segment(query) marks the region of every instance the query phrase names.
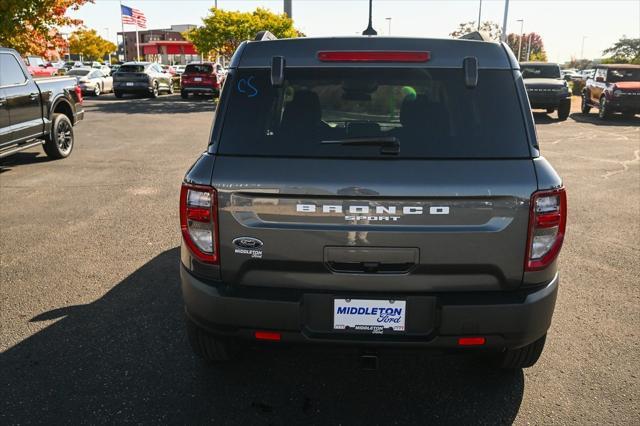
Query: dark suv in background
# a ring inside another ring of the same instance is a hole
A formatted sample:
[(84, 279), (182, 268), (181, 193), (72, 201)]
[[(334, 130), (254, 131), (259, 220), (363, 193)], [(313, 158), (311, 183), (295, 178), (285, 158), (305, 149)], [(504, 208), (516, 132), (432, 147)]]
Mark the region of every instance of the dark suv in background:
[(564, 121), (569, 117), (571, 106), (571, 94), (567, 82), (562, 78), (559, 64), (538, 62), (521, 62), (520, 67), (530, 104), (532, 109), (543, 109), (550, 113), (557, 111), (559, 121)]
[(113, 87), (114, 93), (117, 98), (122, 98), (124, 94), (132, 94), (145, 95), (156, 98), (162, 91), (171, 94), (174, 92), (171, 74), (163, 71), (160, 65), (156, 63), (142, 62), (128, 62), (120, 66), (117, 72), (113, 73)]
[(606, 65), (598, 65), (593, 76), (588, 79), (582, 94), (582, 113), (587, 114), (593, 108), (598, 109), (599, 117), (605, 119), (617, 112), (621, 112), (626, 118), (630, 118), (640, 113), (640, 65), (622, 64), (610, 64)]
[(342, 38), (309, 38), (244, 42), (233, 56), (213, 125), (209, 146), (185, 175), (180, 198), (182, 241), (180, 276), (186, 311), (188, 337), (195, 352), (210, 362), (231, 359), (250, 342), (297, 343), (356, 346), (373, 350), (377, 347), (483, 350), (505, 369), (533, 366), (542, 352), (553, 313), (559, 281), (557, 258), (565, 235), (567, 204), (562, 179), (541, 155), (519, 64), (506, 44), (468, 40), (350, 37)]

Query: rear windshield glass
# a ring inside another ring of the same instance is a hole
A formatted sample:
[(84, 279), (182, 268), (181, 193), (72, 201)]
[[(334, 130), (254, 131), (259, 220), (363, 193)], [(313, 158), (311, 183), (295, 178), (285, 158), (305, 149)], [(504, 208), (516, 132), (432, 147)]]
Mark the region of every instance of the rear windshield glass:
[(118, 70), (118, 72), (133, 72), (140, 73), (144, 72), (144, 65), (122, 65)]
[(640, 81), (640, 69), (608, 69), (608, 82), (634, 81)]
[(203, 74), (201, 73), (207, 74), (211, 74), (213, 70), (213, 66), (206, 64), (191, 64), (186, 66), (184, 74), (196, 73)]
[(90, 70), (86, 69), (72, 69), (67, 72), (67, 75), (71, 75), (84, 76), (88, 74)]
[(530, 156), (523, 118), (511, 70), (480, 70), (477, 88), (470, 89), (465, 86), (462, 69), (364, 69), (352, 68), (286, 69), (284, 85), (278, 88), (271, 86), (269, 70), (248, 69), (236, 71), (231, 84), (231, 93), (223, 122), (221, 142), (218, 150), (219, 154), (240, 155), (325, 157), (379, 157), (395, 150), (391, 158), (524, 158)]
[(533, 78), (550, 78), (557, 79), (561, 78), (559, 66), (555, 65), (526, 65), (521, 67), (522, 75), (524, 79)]

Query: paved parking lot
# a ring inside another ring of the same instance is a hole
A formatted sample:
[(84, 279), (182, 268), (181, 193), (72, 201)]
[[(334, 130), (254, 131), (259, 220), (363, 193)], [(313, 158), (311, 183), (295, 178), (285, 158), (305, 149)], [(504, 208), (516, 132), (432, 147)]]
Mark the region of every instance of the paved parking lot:
[(568, 236), (561, 258), (562, 283), (553, 323), (541, 361), (532, 369), (510, 373), (488, 371), (474, 358), (424, 354), (384, 354), (378, 372), (358, 370), (354, 355), (294, 350), (256, 350), (245, 361), (222, 368), (206, 367), (191, 355), (182, 326), (182, 308), (178, 282), (178, 197), (180, 180), (198, 153), (205, 149), (214, 105), (204, 99), (182, 101), (178, 96), (118, 101), (111, 95), (85, 101), (87, 119), (76, 128), (76, 147), (70, 159), (51, 162), (37, 149), (0, 160), (0, 317), (0, 423), (111, 423), (132, 422), (252, 424), (339, 424), (516, 423), (639, 424), (640, 311), (640, 118), (605, 122), (576, 112), (562, 124), (544, 114), (535, 115), (543, 152), (565, 179), (570, 206)]

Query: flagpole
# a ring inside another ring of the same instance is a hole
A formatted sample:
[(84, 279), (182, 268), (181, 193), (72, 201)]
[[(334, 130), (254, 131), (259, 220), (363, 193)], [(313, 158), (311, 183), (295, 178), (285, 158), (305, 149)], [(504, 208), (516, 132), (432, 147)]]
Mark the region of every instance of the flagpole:
[(123, 61), (126, 62), (127, 58), (126, 53), (127, 55), (126, 48), (126, 36), (124, 30), (124, 24), (122, 18), (122, 2), (120, 1), (120, 8), (121, 24), (122, 30), (123, 50)]
[(137, 20), (135, 25), (136, 27), (136, 55), (137, 53), (136, 61), (139, 61), (140, 59), (139, 41), (138, 30), (138, 25)]

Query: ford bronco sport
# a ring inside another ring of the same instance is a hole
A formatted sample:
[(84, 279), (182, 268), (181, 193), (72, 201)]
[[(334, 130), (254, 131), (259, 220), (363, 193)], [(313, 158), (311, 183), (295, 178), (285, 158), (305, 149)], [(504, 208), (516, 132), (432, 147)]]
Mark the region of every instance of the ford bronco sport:
[(338, 344), (371, 348), (386, 346), (468, 350), (481, 350), (505, 369), (533, 366), (542, 352), (554, 308), (558, 286), (557, 259), (565, 232), (567, 205), (562, 180), (540, 153), (526, 91), (517, 61), (506, 44), (468, 40), (349, 37), (253, 41), (242, 43), (233, 57), (214, 120), (209, 146), (186, 173), (179, 200), (182, 236), (180, 275), (190, 343), (197, 354), (210, 361), (229, 360), (250, 342)]
[(627, 118), (631, 118), (636, 114), (640, 114), (640, 65), (626, 64), (602, 64), (597, 66), (594, 75), (588, 79), (582, 93), (581, 112), (588, 115), (592, 107), (598, 109), (599, 119), (606, 119), (616, 112), (621, 112)]
[(552, 63), (530, 62), (521, 62), (520, 67), (530, 104), (532, 109), (544, 109), (549, 113), (557, 112), (558, 120), (564, 121), (569, 117), (571, 106), (571, 94), (569, 90), (568, 84), (561, 76), (560, 65)]

